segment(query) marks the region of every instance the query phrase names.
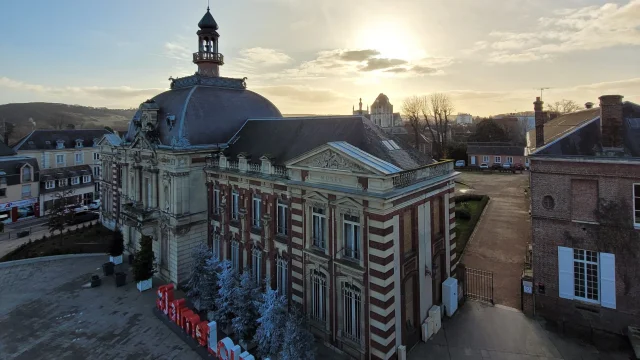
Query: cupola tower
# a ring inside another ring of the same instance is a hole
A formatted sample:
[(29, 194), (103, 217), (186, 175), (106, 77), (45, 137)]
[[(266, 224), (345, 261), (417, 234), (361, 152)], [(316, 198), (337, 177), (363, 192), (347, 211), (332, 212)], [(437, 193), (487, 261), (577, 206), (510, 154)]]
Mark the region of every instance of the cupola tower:
[(193, 54), (193, 62), (198, 65), (198, 74), (204, 76), (219, 77), (219, 66), (224, 64), (224, 56), (218, 52), (218, 43), (219, 35), (217, 31), (218, 30), (218, 26), (210, 11), (209, 7), (207, 7), (207, 11), (198, 24), (199, 29), (197, 33), (198, 37), (198, 52)]

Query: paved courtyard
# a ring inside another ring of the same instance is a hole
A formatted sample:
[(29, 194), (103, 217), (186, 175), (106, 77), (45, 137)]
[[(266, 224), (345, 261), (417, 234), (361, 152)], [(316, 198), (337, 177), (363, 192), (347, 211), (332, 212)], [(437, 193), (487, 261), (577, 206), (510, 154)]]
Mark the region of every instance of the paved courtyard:
[(200, 359), (187, 345), (153, 315), (151, 309), (155, 303), (155, 291), (139, 293), (129, 274), (126, 287), (116, 288), (114, 278), (103, 279), (103, 284), (96, 288), (83, 287), (89, 282), (91, 274), (101, 274), (101, 264), (109, 258), (105, 255), (24, 264), (7, 267), (0, 266), (0, 335), (0, 359), (181, 359)]
[(409, 360), (546, 360), (554, 359), (573, 360), (593, 360), (598, 359), (623, 360), (632, 359), (632, 352), (630, 348), (607, 351), (598, 349), (592, 345), (545, 330), (541, 323), (527, 317), (518, 310), (499, 306), (495, 307), (472, 301), (468, 301), (453, 318), (444, 320), (442, 329), (426, 343), (421, 342), (411, 350), (408, 356)]
[(529, 180), (528, 171), (521, 174), (495, 174), (475, 172), (463, 172), (458, 180), (470, 186), (469, 190), (463, 186), (457, 187), (456, 194), (467, 193), (487, 194), (491, 199), (486, 208), (483, 216), (476, 226), (476, 232), (470, 239), (461, 261), (468, 267), (491, 271), (494, 275), (494, 298), (496, 303), (515, 308), (520, 308), (520, 279), (524, 264), (526, 246), (530, 239), (530, 220), (528, 212), (529, 206), (524, 190), (528, 186)]

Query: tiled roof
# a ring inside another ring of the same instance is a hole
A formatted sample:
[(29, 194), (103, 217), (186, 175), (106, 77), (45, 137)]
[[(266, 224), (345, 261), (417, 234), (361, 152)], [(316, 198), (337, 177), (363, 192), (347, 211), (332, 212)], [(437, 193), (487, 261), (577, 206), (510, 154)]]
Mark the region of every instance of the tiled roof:
[(64, 141), (64, 149), (76, 148), (76, 140), (82, 140), (82, 147), (90, 147), (94, 146), (94, 141), (97, 142), (106, 134), (111, 134), (107, 130), (101, 129), (70, 129), (60, 130), (41, 129), (33, 131), (18, 142), (13, 148), (15, 151), (26, 150), (44, 150), (57, 148), (57, 141), (61, 140)]
[(348, 143), (343, 141), (333, 142), (328, 143), (329, 146), (337, 150), (345, 153), (354, 158), (358, 159), (370, 167), (375, 169), (384, 174), (391, 174), (403, 171), (402, 169), (390, 163), (377, 158), (366, 152)]
[[(586, 122), (592, 120), (600, 115), (600, 107), (597, 108), (587, 109), (564, 115), (551, 120), (544, 124), (544, 142), (546, 144), (560, 137)], [(531, 145), (535, 148), (536, 131), (535, 128), (528, 132), (532, 143)]]
[(7, 185), (13, 185), (20, 184), (21, 177), (20, 176), (20, 170), (24, 164), (29, 164), (32, 166), (34, 175), (34, 181), (39, 181), (39, 176), (40, 172), (38, 164), (36, 159), (28, 157), (20, 156), (4, 156), (0, 158), (0, 173), (4, 173), (3, 175), (7, 180)]
[[(250, 119), (235, 136), (235, 140), (225, 152), (227, 156), (234, 158), (241, 153), (246, 153), (250, 154), (252, 162), (258, 162), (260, 157), (267, 154), (272, 157), (274, 163), (280, 165), (298, 156), (330, 142), (344, 141), (382, 160), (404, 169), (410, 169), (431, 163), (429, 159), (395, 136), (387, 134), (369, 120), (360, 116), (337, 116), (335, 117), (317, 117), (274, 119)], [(381, 141), (392, 140), (398, 144), (399, 149), (393, 150), (388, 149)]]
[(467, 143), (467, 153), (470, 155), (495, 155), (518, 156), (524, 156), (524, 146), (516, 146), (508, 144), (494, 143)]
[[(40, 171), (41, 193), (53, 192), (85, 186), (93, 186), (94, 180), (91, 168), (89, 165), (83, 164), (85, 165), (77, 165), (68, 167), (58, 168), (44, 169)], [(67, 186), (60, 188), (57, 183), (54, 189), (46, 189), (45, 185), (46, 181), (62, 179), (68, 179), (74, 177), (82, 177), (83, 175), (87, 175), (91, 176), (91, 181), (88, 183), (82, 183), (82, 178), (80, 184), (76, 185), (71, 185), (70, 179)]]

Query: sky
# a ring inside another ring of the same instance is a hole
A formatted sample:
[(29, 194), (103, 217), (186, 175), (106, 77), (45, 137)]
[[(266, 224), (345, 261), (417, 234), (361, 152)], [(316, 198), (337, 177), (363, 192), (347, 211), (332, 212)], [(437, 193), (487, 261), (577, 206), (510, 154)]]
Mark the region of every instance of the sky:
[[(449, 94), (457, 111), (479, 116), (533, 110), (533, 102), (544, 86), (543, 100), (548, 103), (564, 99), (597, 103), (600, 94), (621, 94), (629, 101), (640, 103), (640, 0), (601, 1), (583, 0), (210, 0), (211, 11), (220, 28), (219, 50), (226, 57), (220, 76), (247, 78), (248, 88), (270, 99), (285, 114), (349, 114), (361, 97), (365, 106), (372, 103), (380, 92), (388, 95), (396, 111), (401, 111), (403, 98), (437, 92)], [(0, 1), (0, 14), (6, 14), (0, 24), (0, 103), (44, 101), (114, 108), (131, 108), (169, 88), (168, 78), (191, 75), (197, 70), (190, 55), (197, 50), (197, 24), (206, 11), (207, 0), (113, 0), (105, 1), (67, 0)]]

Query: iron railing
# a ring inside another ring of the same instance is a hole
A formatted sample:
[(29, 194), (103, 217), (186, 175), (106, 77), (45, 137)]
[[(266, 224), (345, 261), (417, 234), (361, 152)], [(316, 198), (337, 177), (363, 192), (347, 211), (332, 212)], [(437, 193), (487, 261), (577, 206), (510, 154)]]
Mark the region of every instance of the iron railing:
[(465, 298), (489, 303), (494, 304), (493, 279), (493, 272), (470, 268), (465, 268), (464, 293)]

